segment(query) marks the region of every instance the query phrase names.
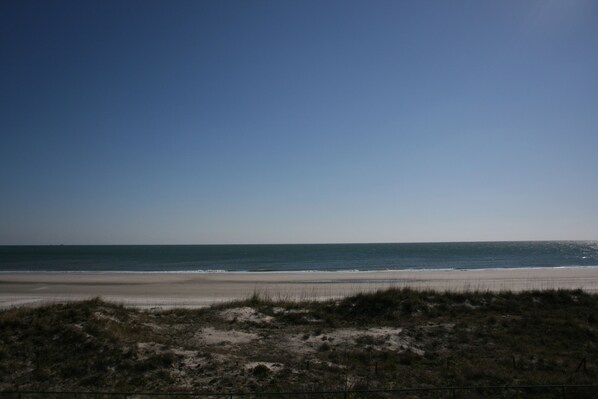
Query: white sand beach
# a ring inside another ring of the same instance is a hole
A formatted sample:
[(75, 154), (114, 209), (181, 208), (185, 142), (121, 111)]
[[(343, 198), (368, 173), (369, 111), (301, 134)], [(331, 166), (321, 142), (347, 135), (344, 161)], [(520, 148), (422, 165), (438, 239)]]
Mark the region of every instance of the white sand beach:
[(426, 289), (459, 291), (486, 290), (494, 291), (509, 290), (516, 291), (540, 289), (580, 289), (590, 292), (598, 292), (598, 267), (579, 268), (548, 268), (526, 269), (392, 271), (368, 272), (327, 272), (217, 273), (12, 273), (0, 273), (0, 308), (87, 299), (98, 296), (105, 300), (142, 308), (201, 307), (220, 302), (246, 298), (257, 292), (275, 299), (318, 300), (333, 298), (391, 287), (410, 287), (416, 289)]

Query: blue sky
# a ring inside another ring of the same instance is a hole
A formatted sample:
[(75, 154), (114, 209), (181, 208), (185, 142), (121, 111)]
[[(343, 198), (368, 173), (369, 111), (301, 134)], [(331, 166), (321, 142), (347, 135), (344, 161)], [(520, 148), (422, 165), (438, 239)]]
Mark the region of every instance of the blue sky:
[(499, 1), (20, 1), (0, 3), (0, 188), (0, 244), (162, 244), (461, 241), (494, 240), (598, 239), (598, 3), (589, 0)]

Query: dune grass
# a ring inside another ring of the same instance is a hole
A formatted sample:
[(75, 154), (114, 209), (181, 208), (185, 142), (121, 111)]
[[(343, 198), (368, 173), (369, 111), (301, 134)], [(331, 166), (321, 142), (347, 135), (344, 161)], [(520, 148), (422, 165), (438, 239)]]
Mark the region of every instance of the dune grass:
[[(377, 389), (401, 386), (420, 386), (591, 383), (598, 381), (598, 296), (579, 291), (554, 290), (521, 292), (444, 292), (388, 289), (329, 301), (298, 301), (256, 293), (248, 299), (200, 309), (174, 309), (163, 311), (138, 310), (104, 302), (100, 299), (34, 308), (15, 308), (0, 312), (0, 389), (182, 391), (251, 391), (337, 389)], [(222, 340), (206, 340), (206, 334), (221, 334)], [(240, 316), (223, 317), (232, 310)]]

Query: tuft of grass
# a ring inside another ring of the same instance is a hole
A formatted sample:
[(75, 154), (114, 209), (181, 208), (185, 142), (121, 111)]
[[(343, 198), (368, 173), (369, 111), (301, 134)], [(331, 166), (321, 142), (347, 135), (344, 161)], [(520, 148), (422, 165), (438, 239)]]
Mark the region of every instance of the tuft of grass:
[(260, 364), (253, 368), (252, 374), (257, 378), (260, 379), (266, 378), (270, 373), (270, 369), (266, 366), (262, 364)]

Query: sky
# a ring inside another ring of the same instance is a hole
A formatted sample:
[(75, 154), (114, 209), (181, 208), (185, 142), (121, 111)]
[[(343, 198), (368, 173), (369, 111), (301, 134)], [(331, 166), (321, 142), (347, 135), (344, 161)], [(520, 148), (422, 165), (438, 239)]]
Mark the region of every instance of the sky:
[(598, 239), (598, 2), (590, 0), (420, 1), (345, 0), (199, 1), (104, 0), (76, 1), (3, 0), (0, 9), (0, 245), (51, 244), (173, 244), (306, 243)]

